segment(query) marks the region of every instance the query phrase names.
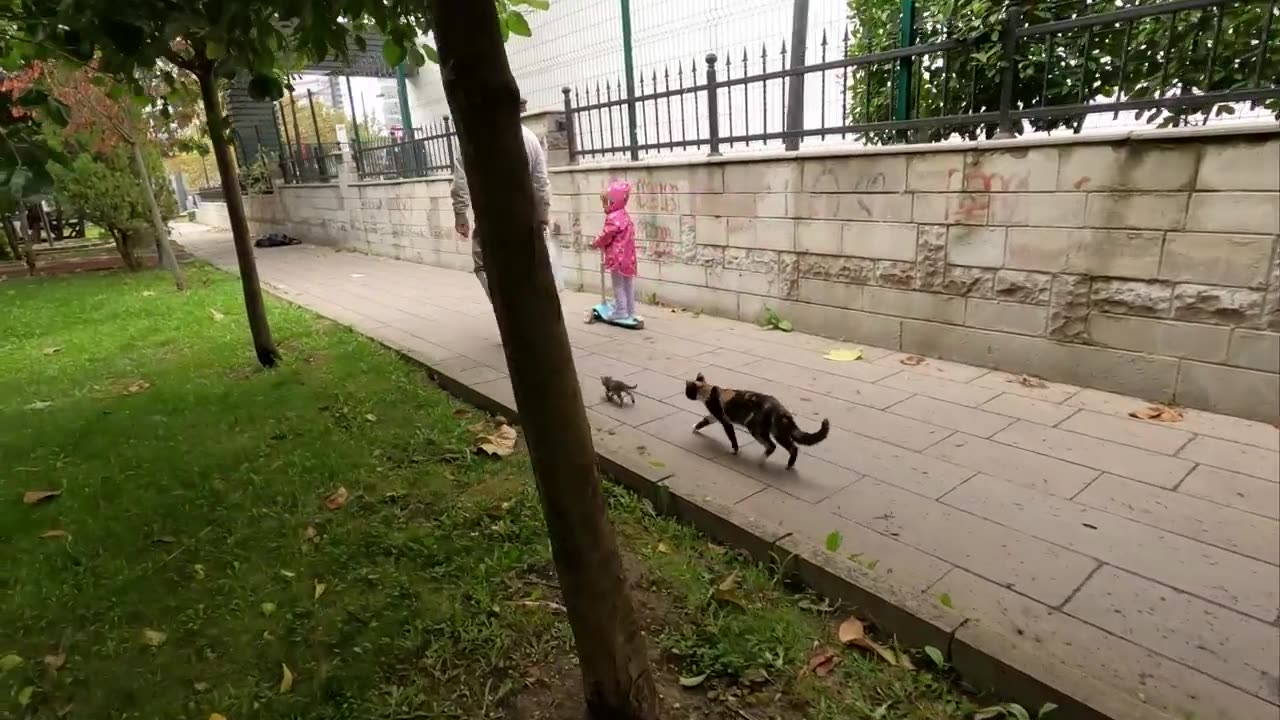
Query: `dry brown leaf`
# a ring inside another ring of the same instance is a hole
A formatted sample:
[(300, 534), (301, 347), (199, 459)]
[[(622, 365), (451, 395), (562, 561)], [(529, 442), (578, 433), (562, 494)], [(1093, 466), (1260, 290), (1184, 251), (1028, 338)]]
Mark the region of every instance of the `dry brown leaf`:
[(738, 589), (738, 571), (734, 571), (717, 585), (717, 590), (724, 592), (729, 592)]
[(217, 310), (209, 307), (209, 312), (211, 316), (215, 322), (220, 322), (225, 319), (225, 315)]
[(857, 646), (869, 649), (875, 652), (883, 659), (891, 665), (896, 666), (900, 664), (897, 653), (892, 649), (879, 644), (869, 638), (865, 638), (864, 641), (857, 643)]
[(1144, 408), (1129, 412), (1129, 416), (1139, 419), (1170, 423), (1182, 422), (1183, 418), (1183, 414), (1180, 409), (1159, 404), (1154, 404)]
[(1044, 389), (1049, 386), (1042, 380), (1025, 374), (1020, 374), (1006, 382), (1016, 383), (1028, 388), (1037, 389)]
[(507, 425), (509, 423), (505, 416), (499, 415), (494, 415), (493, 420), (495, 426)]
[(282, 675), (279, 688), (280, 693), (287, 693), (291, 691), (294, 683), (294, 675), (287, 664), (282, 663)]
[(152, 647), (159, 647), (165, 643), (167, 639), (167, 634), (159, 631), (148, 629), (144, 629), (142, 635), (145, 644)]
[(318, 600), (325, 592), (327, 588), (327, 584), (319, 582), (315, 582), (313, 600)]
[(840, 625), (838, 629), (838, 637), (841, 643), (845, 645), (853, 644), (866, 638), (864, 624), (857, 618), (851, 616)]
[(465, 418), (470, 416), (470, 411), (464, 408), (458, 408), (453, 411), (453, 416), (460, 419)]
[(130, 384), (123, 390), (123, 394), (128, 395), (134, 395), (143, 392), (151, 387), (151, 384), (145, 380), (140, 379)]
[(837, 654), (827, 648), (821, 648), (810, 659), (807, 666), (807, 670), (820, 677), (827, 675), (842, 660)]
[(664, 541), (660, 541), (657, 546), (656, 549), (658, 553), (667, 554), (671, 553), (671, 547)]
[(56, 654), (51, 654), (44, 656), (44, 662), (49, 671), (56, 672), (64, 666), (66, 662), (66, 657), (65, 653), (60, 652)]
[(926, 362), (926, 358), (916, 355), (909, 355), (899, 360), (900, 364), (908, 366), (918, 366)]
[(481, 452), (496, 457), (505, 457), (513, 454), (517, 435), (516, 429), (508, 425), (503, 424), (496, 429), (493, 434), (480, 436), (477, 440), (476, 448)]
[(350, 498), (348, 491), (344, 486), (339, 486), (336, 490), (327, 497), (324, 502), (326, 508), (332, 511), (340, 510), (347, 504)]
[(62, 346), (53, 346), (42, 349), (43, 355), (52, 355), (60, 352), (65, 348)]
[(27, 505), (35, 505), (55, 498), (61, 495), (63, 491), (38, 490), (33, 491), (27, 491), (23, 496), (23, 503)]
[(69, 533), (64, 530), (58, 529), (46, 531), (39, 536), (39, 538), (44, 539), (57, 539), (68, 538), (70, 537)]
[(318, 533), (314, 526), (308, 525), (305, 529), (303, 535), (303, 540), (306, 541), (318, 542)]

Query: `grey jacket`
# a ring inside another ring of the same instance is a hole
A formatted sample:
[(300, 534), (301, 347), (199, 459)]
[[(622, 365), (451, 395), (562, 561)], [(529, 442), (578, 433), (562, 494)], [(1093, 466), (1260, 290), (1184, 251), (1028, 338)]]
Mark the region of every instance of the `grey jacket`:
[[(537, 219), (545, 224), (548, 220), (550, 200), (548, 178), (545, 153), (537, 136), (526, 127), (522, 126), (523, 136), (535, 198), (535, 211)], [(451, 195), (456, 224), (468, 224), (468, 214), (471, 204), (466, 175), (462, 166), (460, 153), (458, 153), (453, 172)]]

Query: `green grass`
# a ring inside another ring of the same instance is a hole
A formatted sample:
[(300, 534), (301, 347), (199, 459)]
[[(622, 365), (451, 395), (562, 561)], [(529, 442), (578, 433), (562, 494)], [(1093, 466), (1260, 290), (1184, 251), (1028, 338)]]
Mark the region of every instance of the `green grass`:
[[(0, 296), (0, 657), (18, 655), (24, 664), (0, 673), (0, 718), (97, 718), (331, 718), (500, 717), (547, 694), (574, 697), (572, 648), (565, 618), (546, 602), (559, 602), (529, 464), (523, 451), (499, 461), (473, 455), (471, 424), (489, 421), (426, 382), (425, 373), (364, 338), (289, 304), (270, 302), (271, 321), (287, 361), (271, 373), (254, 369), (236, 280), (204, 266), (190, 267), (191, 292), (176, 295), (163, 273), (109, 274), (3, 283)], [(759, 718), (943, 718), (968, 716), (975, 705), (942, 674), (907, 671), (850, 648), (832, 674), (820, 679), (804, 670), (817, 645), (835, 646), (834, 625), (848, 613), (812, 611), (822, 600), (784, 587), (770, 569), (756, 565), (653, 513), (648, 504), (610, 485), (609, 499), (668, 703), (706, 707), (709, 716), (740, 717), (722, 706), (730, 702)], [(710, 599), (716, 585), (736, 571), (740, 604)], [(326, 511), (323, 499), (340, 485), (352, 495), (345, 509)], [(62, 490), (62, 496), (38, 505), (22, 504), (28, 490)], [(675, 679), (706, 673), (709, 678), (694, 691), (679, 691)], [(290, 692), (280, 692), (283, 664), (296, 676)], [(145, 629), (166, 634), (158, 648), (144, 642)], [(61, 653), (67, 660), (55, 673), (42, 658)], [(68, 539), (40, 539), (51, 528), (68, 532)]]

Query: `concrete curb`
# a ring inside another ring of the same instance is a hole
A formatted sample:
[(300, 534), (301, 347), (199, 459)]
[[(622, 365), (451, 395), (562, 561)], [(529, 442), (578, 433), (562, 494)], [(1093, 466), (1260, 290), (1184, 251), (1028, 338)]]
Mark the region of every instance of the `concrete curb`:
[[(777, 566), (784, 574), (819, 593), (858, 610), (860, 617), (872, 621), (879, 632), (896, 637), (904, 646), (917, 648), (929, 645), (943, 650), (954, 671), (972, 686), (1001, 700), (1019, 703), (1033, 714), (1048, 701), (1058, 706), (1048, 720), (1173, 720), (1169, 715), (1112, 686), (1077, 671), (1056, 660), (1031, 640), (1011, 636), (913, 592), (908, 592), (859, 565), (710, 497), (690, 497), (665, 482), (673, 473), (652, 466), (625, 437), (633, 428), (623, 425), (609, 432), (593, 426), (592, 431), (598, 466), (604, 475), (652, 502), (657, 511), (693, 527), (721, 544), (746, 551), (756, 561)], [(440, 364), (393, 342), (352, 329), (399, 354), (402, 359), (428, 371), (435, 382), (452, 395), (480, 409), (519, 422), (508, 377), (472, 384), (437, 369)], [(287, 294), (265, 283), (277, 297), (288, 300)]]

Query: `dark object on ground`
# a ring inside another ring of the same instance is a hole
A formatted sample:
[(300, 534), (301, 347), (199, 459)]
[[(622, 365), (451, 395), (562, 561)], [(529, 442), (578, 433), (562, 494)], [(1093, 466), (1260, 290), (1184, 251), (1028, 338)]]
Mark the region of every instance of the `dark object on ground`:
[(269, 233), (254, 240), (254, 246), (260, 248), (267, 248), (301, 244), (301, 241), (286, 234), (282, 233)]

